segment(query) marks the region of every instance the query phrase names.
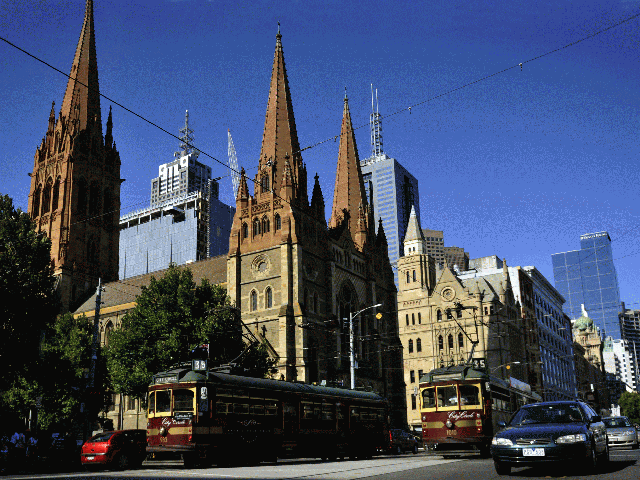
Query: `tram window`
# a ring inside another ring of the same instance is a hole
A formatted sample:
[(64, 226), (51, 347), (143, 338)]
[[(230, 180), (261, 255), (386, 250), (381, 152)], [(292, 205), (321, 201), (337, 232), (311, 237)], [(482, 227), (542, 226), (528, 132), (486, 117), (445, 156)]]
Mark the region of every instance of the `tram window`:
[(252, 405), (251, 408), (251, 413), (255, 415), (264, 415), (264, 409), (265, 411), (264, 405)]
[(322, 420), (326, 421), (330, 421), (335, 420), (335, 416), (334, 412), (333, 405), (327, 404), (323, 404), (322, 407)]
[(357, 421), (359, 420), (360, 414), (358, 407), (351, 407), (350, 412), (351, 419)]
[(216, 404), (216, 410), (217, 414), (227, 414), (228, 412), (228, 406), (229, 404), (222, 402), (218, 401)]
[(194, 413), (194, 391), (187, 389), (175, 389), (173, 393), (174, 403), (174, 413), (179, 412)]
[(171, 408), (171, 390), (157, 390), (156, 393), (156, 412), (170, 412)]
[(479, 405), (479, 387), (476, 385), (459, 385), (460, 397), (461, 406), (468, 405)]
[(273, 415), (273, 416), (277, 415), (278, 408), (276, 402), (270, 402), (265, 405), (265, 415)]
[(444, 387), (437, 387), (438, 407), (453, 407), (458, 405), (457, 397), (457, 390), (456, 386), (446, 386)]
[(314, 411), (313, 404), (306, 403), (302, 405), (302, 419), (305, 420), (312, 420), (314, 417)]
[(422, 402), (423, 408), (435, 408), (436, 406), (435, 388), (427, 388), (422, 391)]
[(249, 414), (249, 405), (247, 404), (234, 404), (233, 408), (235, 414)]
[(151, 392), (148, 397), (148, 410), (149, 414), (153, 414), (155, 411), (155, 392)]

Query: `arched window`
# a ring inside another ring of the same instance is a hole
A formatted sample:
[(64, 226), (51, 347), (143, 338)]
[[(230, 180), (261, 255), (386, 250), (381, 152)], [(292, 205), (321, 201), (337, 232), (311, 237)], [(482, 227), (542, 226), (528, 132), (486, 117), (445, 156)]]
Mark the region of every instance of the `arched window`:
[(250, 294), (250, 311), (256, 311), (257, 309), (257, 293), (254, 289)]
[(90, 187), (89, 204), (89, 211), (91, 215), (95, 215), (99, 213), (100, 209), (100, 185), (96, 182), (92, 182)]
[(406, 325), (409, 326), (409, 316), (410, 315), (406, 314)]
[(243, 239), (248, 237), (248, 225), (245, 223), (243, 223), (242, 226), (242, 237)]
[(269, 190), (269, 179), (268, 175), (263, 175), (261, 178), (261, 193), (267, 193)]
[(275, 229), (276, 231), (281, 229), (281, 218), (279, 214), (276, 214), (274, 219)]
[(411, 338), (408, 342), (408, 351), (409, 353), (413, 353), (413, 341)]
[(41, 187), (39, 184), (34, 193), (32, 203), (32, 217), (36, 217), (40, 215), (40, 203), (41, 191)]
[(436, 317), (438, 322), (441, 322), (442, 320), (442, 314), (441, 310), (437, 310)]
[(441, 334), (438, 338), (438, 346), (439, 350), (443, 350), (443, 338)]
[(449, 320), (453, 319), (453, 315), (452, 314), (451, 309), (447, 309), (446, 311), (447, 319)]
[(96, 241), (94, 237), (93, 237), (89, 239), (88, 246), (87, 255), (87, 259), (90, 264), (94, 264), (98, 263), (98, 250)]
[(268, 286), (265, 291), (265, 308), (272, 308), (273, 304), (273, 300), (272, 289)]
[(78, 212), (80, 216), (86, 216), (87, 210), (87, 197), (88, 193), (86, 181), (81, 178), (78, 182), (78, 196), (77, 198)]
[(451, 350), (454, 346), (454, 342), (453, 337), (450, 333), (448, 336), (448, 346)]
[(410, 283), (410, 273), (408, 270), (406, 273), (406, 283)]
[(52, 198), (52, 204), (51, 209), (52, 211), (56, 211), (58, 207), (59, 199), (59, 190), (60, 186), (61, 178), (58, 176), (54, 184), (53, 183)]
[(269, 232), (270, 228), (270, 224), (269, 220), (266, 216), (262, 218), (262, 233), (266, 233)]
[(413, 270), (413, 282), (416, 282), (416, 270)]
[(416, 341), (416, 348), (417, 352), (421, 352), (422, 351), (421, 340), (419, 337)]
[(412, 325), (415, 325), (415, 315), (413, 312), (411, 315), (412, 323)]
[(312, 305), (310, 303), (310, 299), (308, 290), (305, 287), (303, 295), (305, 308), (309, 310), (311, 310)]
[(42, 200), (41, 214), (45, 214), (49, 212), (50, 208), (51, 201), (52, 187), (52, 183), (53, 183), (51, 178), (49, 178), (46, 183), (43, 193)]
[(458, 344), (459, 348), (463, 348), (464, 346), (464, 337), (462, 333), (460, 332), (458, 335)]
[(253, 236), (260, 234), (260, 222), (256, 217), (253, 222)]
[(456, 314), (457, 318), (462, 318), (462, 310), (461, 308), (457, 308), (456, 310)]
[(418, 312), (418, 324), (421, 324), (421, 314), (422, 313)]
[(105, 327), (104, 334), (104, 346), (108, 346), (109, 344), (109, 339), (114, 329), (113, 323), (110, 320)]

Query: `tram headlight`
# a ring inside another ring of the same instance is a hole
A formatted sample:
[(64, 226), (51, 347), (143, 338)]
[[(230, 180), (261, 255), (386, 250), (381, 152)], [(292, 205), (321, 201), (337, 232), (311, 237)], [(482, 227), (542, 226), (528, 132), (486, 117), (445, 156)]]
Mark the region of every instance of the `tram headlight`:
[(452, 421), (449, 419), (447, 419), (446, 424), (445, 422), (447, 428), (450, 429), (452, 429), (454, 425)]
[(492, 445), (512, 446), (514, 444), (513, 443), (510, 439), (506, 438), (502, 438), (494, 437), (492, 440)]

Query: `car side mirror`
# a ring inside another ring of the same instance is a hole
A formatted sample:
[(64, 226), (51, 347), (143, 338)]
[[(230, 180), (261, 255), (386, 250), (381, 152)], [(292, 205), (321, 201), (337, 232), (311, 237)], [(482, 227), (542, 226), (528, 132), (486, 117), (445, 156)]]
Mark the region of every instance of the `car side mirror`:
[(498, 423), (497, 421), (497, 426), (501, 428), (505, 428), (506, 427), (506, 423), (503, 421), (499, 421)]
[(601, 422), (601, 416), (597, 415), (596, 415), (592, 417), (591, 422), (592, 423)]

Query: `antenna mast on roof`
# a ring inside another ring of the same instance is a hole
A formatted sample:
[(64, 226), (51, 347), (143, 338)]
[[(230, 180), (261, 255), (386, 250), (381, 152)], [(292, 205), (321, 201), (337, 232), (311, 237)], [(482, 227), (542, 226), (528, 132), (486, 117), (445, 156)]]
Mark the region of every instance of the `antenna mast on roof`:
[(228, 162), (231, 172), (231, 178), (233, 189), (234, 199), (235, 197), (237, 201), (237, 196), (240, 179), (239, 168), (235, 149), (230, 130), (228, 130)]
[(371, 141), (372, 153), (372, 159), (383, 154), (382, 126), (381, 125), (381, 115), (379, 114), (378, 97), (377, 88), (375, 91), (375, 107), (374, 104), (374, 96), (373, 87), (371, 83), (372, 103), (372, 112), (370, 115)]
[(185, 126), (178, 131), (182, 134), (179, 138), (181, 140), (179, 152), (175, 152), (174, 157), (180, 157), (188, 155), (194, 151), (196, 159), (199, 153), (199, 152), (193, 145), (195, 138), (193, 134), (194, 130), (189, 127), (189, 113), (186, 109), (185, 118)]

